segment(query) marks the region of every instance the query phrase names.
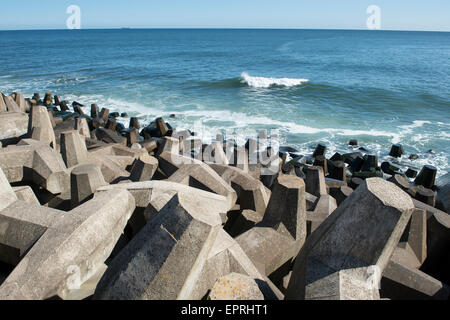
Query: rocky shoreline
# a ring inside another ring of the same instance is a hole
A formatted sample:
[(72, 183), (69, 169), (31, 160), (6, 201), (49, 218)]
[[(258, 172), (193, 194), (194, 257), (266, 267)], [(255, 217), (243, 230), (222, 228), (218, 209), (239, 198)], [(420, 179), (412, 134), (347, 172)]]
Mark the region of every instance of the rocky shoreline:
[[(191, 130), (177, 130), (160, 117), (142, 128), (137, 117), (130, 117), (127, 129), (117, 118), (129, 116), (92, 104), (89, 115), (84, 113), (82, 104), (63, 100), (48, 91), (41, 100), (39, 93), (28, 99), (21, 93), (0, 96), (0, 299), (153, 299), (270, 300), (293, 299), (450, 299), (450, 265), (450, 173), (436, 179), (437, 168), (427, 164), (418, 172), (410, 167), (404, 170), (393, 162), (379, 162), (377, 156), (366, 152), (354, 138), (349, 143), (356, 151), (326, 158), (326, 145), (318, 143), (312, 155), (301, 155), (294, 148), (276, 145), (277, 139), (262, 129), (241, 146), (221, 133), (208, 145)], [(396, 143), (389, 152), (393, 159), (406, 156), (401, 145)]]

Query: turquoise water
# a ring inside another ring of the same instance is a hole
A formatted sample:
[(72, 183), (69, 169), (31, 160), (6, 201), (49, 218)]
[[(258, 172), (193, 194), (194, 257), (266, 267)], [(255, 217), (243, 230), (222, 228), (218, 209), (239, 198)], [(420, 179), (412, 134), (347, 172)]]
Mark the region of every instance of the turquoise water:
[[(419, 32), (301, 30), (122, 30), (0, 31), (0, 89), (4, 94), (19, 91), (28, 95), (49, 90), (67, 100), (76, 100), (84, 104), (96, 103), (113, 111), (126, 111), (131, 115), (138, 115), (144, 124), (159, 116), (177, 115), (175, 119), (167, 119), (174, 126), (181, 129), (203, 126), (201, 133), (206, 140), (215, 135), (219, 129), (226, 129), (229, 134), (234, 133), (240, 143), (257, 129), (278, 129), (282, 143), (296, 147), (302, 152), (309, 152), (318, 141), (327, 144), (329, 156), (335, 151), (346, 151), (349, 138), (357, 138), (360, 144), (383, 159), (387, 158), (391, 143), (402, 143), (406, 152), (420, 154), (417, 161), (402, 160), (405, 164), (418, 169), (424, 164), (435, 164), (441, 174), (449, 171), (450, 141), (450, 33)], [(426, 153), (431, 148), (435, 153)]]

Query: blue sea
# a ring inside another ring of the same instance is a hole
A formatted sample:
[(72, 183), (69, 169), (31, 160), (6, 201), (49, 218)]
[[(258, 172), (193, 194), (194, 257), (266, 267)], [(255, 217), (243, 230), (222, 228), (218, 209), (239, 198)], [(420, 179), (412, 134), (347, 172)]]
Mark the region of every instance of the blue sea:
[[(206, 140), (211, 139), (222, 129), (242, 143), (258, 129), (268, 129), (279, 134), (282, 145), (290, 145), (305, 153), (310, 153), (318, 142), (326, 143), (328, 156), (337, 151), (349, 152), (348, 139), (357, 138), (361, 146), (385, 160), (393, 143), (402, 143), (406, 153), (401, 164), (419, 169), (426, 163), (438, 167), (439, 175), (449, 172), (450, 142), (450, 33), (438, 32), (352, 31), (330, 30), (147, 29), (103, 30), (0, 31), (0, 90), (7, 95), (16, 90), (30, 96), (36, 91), (43, 95), (48, 90), (64, 99), (84, 103), (88, 109), (91, 103), (140, 117), (143, 125), (162, 115), (174, 128), (201, 128), (201, 135)], [(418, 154), (420, 159), (412, 161), (407, 159), (410, 153)]]

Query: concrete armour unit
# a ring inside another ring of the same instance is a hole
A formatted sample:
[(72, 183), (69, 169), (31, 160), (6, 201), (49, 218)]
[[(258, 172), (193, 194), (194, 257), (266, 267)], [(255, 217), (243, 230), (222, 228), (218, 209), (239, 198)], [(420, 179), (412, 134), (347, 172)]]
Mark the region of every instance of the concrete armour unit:
[(224, 165), (228, 165), (229, 163), (228, 159), (223, 149), (223, 143), (218, 141), (215, 141), (206, 147), (203, 153), (203, 159), (205, 162), (209, 162)]
[(21, 112), (21, 110), (20, 108), (11, 96), (3, 96), (5, 105), (6, 105), (7, 111), (12, 112)]
[(81, 118), (79, 117), (75, 119), (74, 125), (74, 129), (78, 131), (84, 138), (91, 138), (91, 134), (89, 128), (86, 118)]
[(56, 147), (56, 140), (55, 135), (51, 121), (46, 107), (42, 106), (33, 106), (29, 115), (28, 132), (29, 137), (47, 144), (55, 149)]
[(135, 182), (140, 181), (146, 181), (151, 180), (158, 167), (158, 160), (151, 156), (147, 155), (143, 155), (134, 161), (133, 165), (131, 170), (130, 179)]
[(210, 167), (206, 164), (198, 160), (175, 154), (166, 152), (163, 152), (158, 158), (160, 166), (164, 173), (169, 176), (169, 181), (185, 184), (194, 187), (207, 191), (213, 192), (224, 196), (228, 199), (230, 208), (232, 208), (236, 202), (237, 198), (237, 195), (234, 189), (228, 184)]
[(0, 167), (0, 210), (4, 209), (5, 208), (18, 199), (14, 191), (11, 187), (2, 169)]
[(40, 204), (33, 191), (30, 186), (19, 186), (17, 187), (13, 187), (13, 189), (19, 201), (20, 200), (26, 202), (37, 204), (39, 205)]
[(450, 173), (449, 173), (439, 178), (442, 180), (447, 182), (442, 184), (438, 186), (438, 196), (440, 200), (441, 200), (446, 211), (446, 212), (450, 214)]
[(5, 112), (0, 114), (0, 140), (12, 138), (17, 138), (27, 133), (28, 123), (28, 115), (24, 113), (18, 112)]
[(262, 184), (259, 180), (255, 179), (246, 172), (238, 168), (225, 165), (211, 163), (210, 166), (221, 178), (233, 187), (237, 194), (241, 210), (249, 209), (258, 212), (263, 215), (269, 202), (271, 191)]
[(325, 179), (324, 172), (322, 167), (314, 166), (310, 167), (307, 167), (306, 174), (306, 178), (305, 182), (306, 188), (306, 192), (307, 192), (317, 197), (328, 194), (327, 191)]
[(310, 233), (314, 232), (318, 227), (337, 207), (337, 202), (332, 196), (328, 195), (322, 195), (315, 204), (314, 210), (311, 212), (307, 212), (308, 229)]
[(234, 272), (249, 276), (254, 279), (259, 279), (268, 283), (273, 293), (272, 295), (266, 297), (266, 299), (282, 299), (283, 295), (279, 291), (275, 285), (262, 273), (258, 269), (235, 240), (225, 231), (221, 229), (212, 248), (209, 253), (207, 260), (201, 272), (201, 275), (190, 295), (187, 299), (194, 300), (201, 300), (213, 286), (217, 279), (230, 273)]
[(87, 161), (88, 157), (88, 152), (86, 146), (85, 141), (78, 131), (69, 131), (61, 133), (60, 144), (60, 151), (63, 159), (67, 167), (69, 168), (79, 164)]
[[(368, 299), (377, 298), (378, 293), (377, 288), (372, 280), (378, 280), (392, 255), (411, 216), (414, 206), (409, 195), (393, 184), (378, 178), (369, 178), (352, 193), (310, 236), (296, 259), (286, 296), (287, 299)], [(354, 283), (348, 288), (347, 283)]]
[(4, 96), (2, 92), (0, 90), (0, 111), (1, 113), (6, 112), (7, 112), (7, 108), (4, 100)]
[(10, 183), (22, 181), (31, 181), (47, 190), (53, 194), (62, 193), (69, 190), (70, 179), (68, 171), (60, 154), (45, 144), (32, 139), (25, 139), (20, 141), (19, 145), (0, 149), (0, 167), (4, 172), (7, 178)]
[(162, 300), (187, 299), (190, 295), (201, 274), (204, 265), (221, 227), (221, 221), (219, 213), (208, 208), (209, 204), (193, 198), (181, 200), (176, 194), (164, 207), (159, 214), (150, 221), (112, 261), (97, 287), (94, 299), (110, 299), (133, 300), (137, 299), (150, 300)]
[(86, 164), (84, 165), (80, 165), (74, 168), (71, 172), (71, 204), (73, 208), (84, 202), (88, 200), (90, 196), (94, 194), (97, 189), (102, 186), (106, 185), (105, 181), (99, 166), (95, 164)]
[[(66, 213), (56, 210), (38, 206), (30, 208), (30, 204), (26, 203), (28, 210), (10, 210), (8, 218), (26, 225), (27, 221), (36, 227), (37, 233), (42, 232), (30, 249), (0, 287), (0, 299), (30, 299), (35, 300), (46, 299), (57, 295), (63, 299), (70, 295), (72, 290), (77, 290), (83, 282), (98, 272), (111, 253), (128, 220), (135, 208), (134, 198), (125, 190), (113, 190), (98, 195), (91, 200), (71, 211)], [(7, 233), (6, 241), (12, 242), (7, 237), (17, 237), (13, 231)], [(5, 217), (3, 209), (0, 216)], [(35, 209), (41, 207), (41, 211)]]
[(165, 137), (161, 140), (161, 144), (158, 149), (157, 155), (159, 155), (164, 152), (169, 152), (175, 154), (179, 154), (180, 150), (180, 148), (179, 139), (178, 139), (171, 137)]
[(306, 213), (305, 186), (303, 180), (295, 176), (289, 175), (280, 175), (277, 179), (267, 208), (262, 221), (246, 232), (237, 237), (236, 240), (251, 259), (256, 264), (263, 267), (263, 272), (268, 276), (292, 258), (297, 255), (299, 249), (303, 246), (306, 236)]
[(271, 290), (265, 281), (253, 279), (247, 275), (236, 273), (231, 273), (218, 279), (214, 285), (208, 297), (208, 300), (264, 300), (265, 295), (264, 290)]

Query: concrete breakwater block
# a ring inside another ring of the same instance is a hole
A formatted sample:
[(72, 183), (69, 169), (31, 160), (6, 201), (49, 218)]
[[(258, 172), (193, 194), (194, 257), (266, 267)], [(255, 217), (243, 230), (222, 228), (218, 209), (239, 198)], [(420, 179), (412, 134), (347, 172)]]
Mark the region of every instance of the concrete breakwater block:
[(376, 299), (379, 295), (376, 286), (371, 286), (367, 280), (373, 273), (378, 271), (380, 277), (396, 247), (413, 211), (414, 206), (410, 197), (398, 187), (379, 178), (369, 178), (360, 186), (311, 234), (296, 260), (286, 295), (287, 299)]

